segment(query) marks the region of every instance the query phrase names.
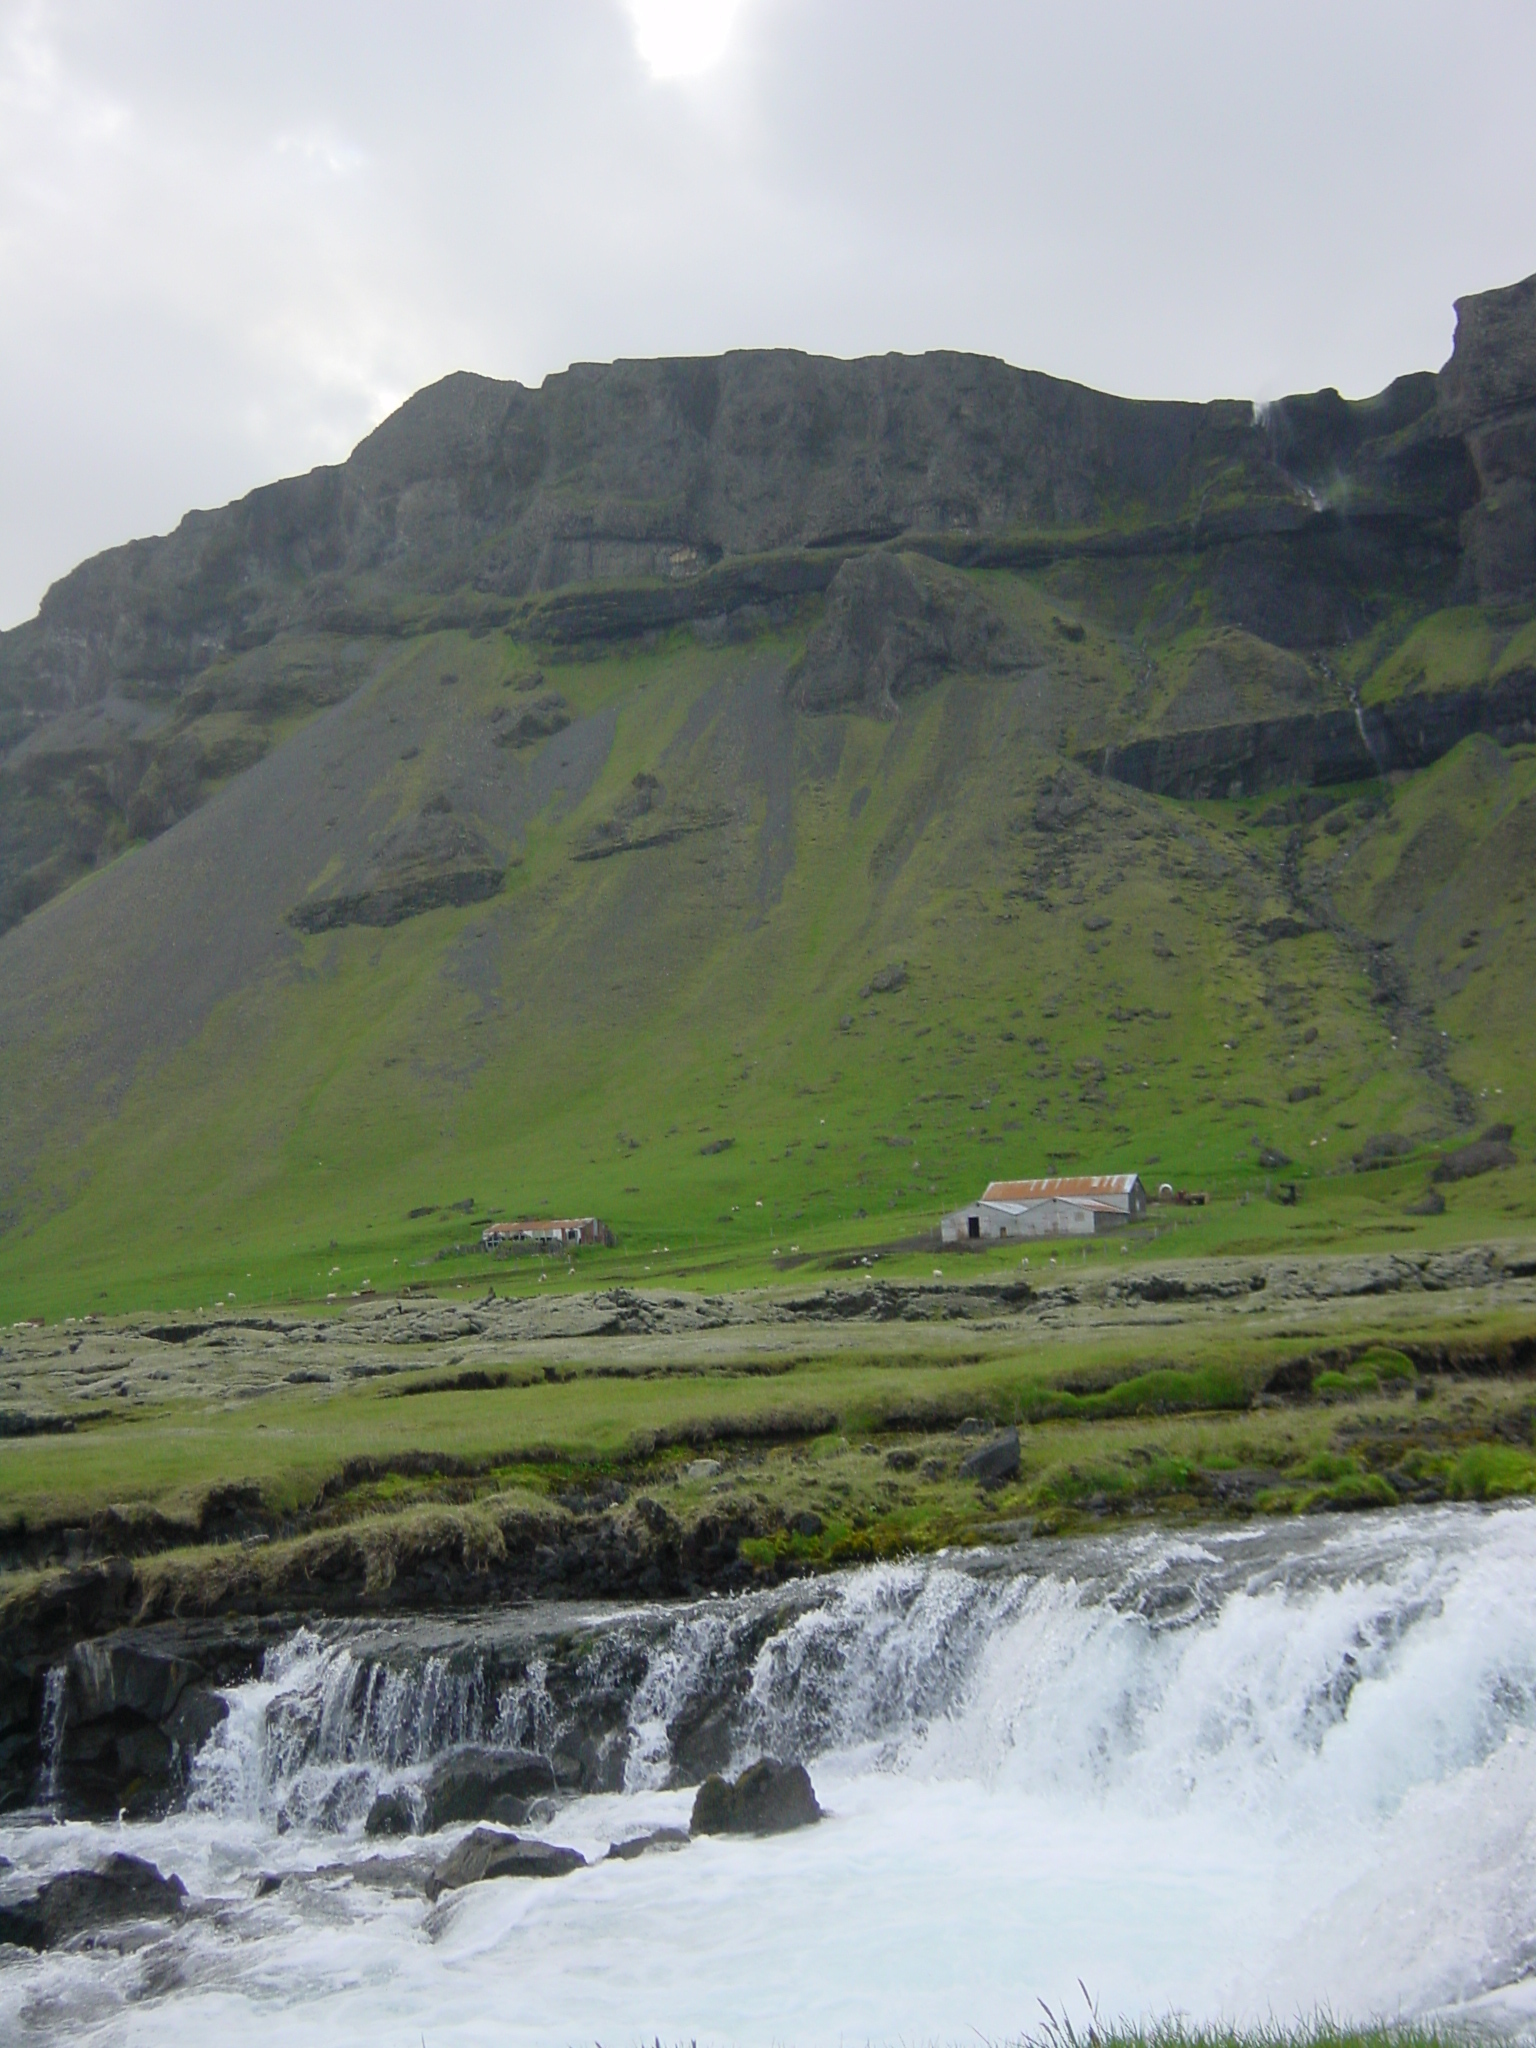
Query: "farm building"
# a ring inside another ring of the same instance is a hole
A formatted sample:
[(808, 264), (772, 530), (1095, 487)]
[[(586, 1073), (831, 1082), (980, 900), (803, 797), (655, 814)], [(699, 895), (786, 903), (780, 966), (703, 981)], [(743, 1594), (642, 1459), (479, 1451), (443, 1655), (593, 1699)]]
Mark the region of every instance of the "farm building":
[(520, 1245), (541, 1249), (580, 1245), (613, 1244), (612, 1232), (597, 1219), (591, 1216), (578, 1218), (529, 1219), (491, 1224), (482, 1234), (481, 1245), (488, 1251), (507, 1245)]
[(1138, 1175), (1130, 1173), (991, 1182), (977, 1202), (943, 1217), (940, 1231), (945, 1244), (979, 1240), (1093, 1235), (1122, 1228), (1147, 1216), (1147, 1196)]

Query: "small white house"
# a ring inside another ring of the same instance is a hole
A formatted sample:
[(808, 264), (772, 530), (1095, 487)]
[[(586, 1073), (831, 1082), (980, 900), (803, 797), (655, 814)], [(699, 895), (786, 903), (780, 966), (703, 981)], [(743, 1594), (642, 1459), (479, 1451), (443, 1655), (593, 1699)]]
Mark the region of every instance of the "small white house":
[(1006, 1238), (1085, 1237), (1119, 1229), (1147, 1217), (1147, 1196), (1138, 1175), (1134, 1173), (991, 1182), (977, 1202), (943, 1217), (941, 1237), (945, 1244)]

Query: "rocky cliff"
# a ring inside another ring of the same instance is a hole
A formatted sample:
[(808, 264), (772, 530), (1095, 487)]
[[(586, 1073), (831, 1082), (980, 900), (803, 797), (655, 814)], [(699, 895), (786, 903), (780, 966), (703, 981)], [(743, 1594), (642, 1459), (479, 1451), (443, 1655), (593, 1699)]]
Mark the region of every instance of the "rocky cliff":
[[(1403, 376), (1376, 398), (1351, 403), (1332, 390), (1253, 406), (1134, 402), (959, 353), (837, 361), (786, 351), (737, 352), (715, 359), (577, 365), (535, 389), (458, 373), (414, 396), (340, 464), (265, 487), (218, 511), (189, 513), (173, 533), (97, 555), (50, 588), (34, 621), (0, 637), (0, 930), (125, 845), (164, 830), (265, 753), (278, 724), (344, 698), (372, 673), (380, 646), (457, 623), (481, 631), (507, 625), (552, 647), (631, 637), (694, 620), (748, 633), (826, 592), (844, 563), (899, 545), (907, 567), (855, 566), (831, 593), (830, 626), (796, 683), (797, 704), (879, 707), (970, 657), (981, 611), (912, 566), (922, 554), (961, 568), (1200, 558), (1215, 616), (1288, 649), (1345, 645), (1394, 605), (1425, 609), (1459, 596), (1499, 607), (1536, 594), (1536, 279), (1459, 302), (1455, 350), (1442, 372)], [(982, 665), (998, 666), (997, 633), (982, 632)]]

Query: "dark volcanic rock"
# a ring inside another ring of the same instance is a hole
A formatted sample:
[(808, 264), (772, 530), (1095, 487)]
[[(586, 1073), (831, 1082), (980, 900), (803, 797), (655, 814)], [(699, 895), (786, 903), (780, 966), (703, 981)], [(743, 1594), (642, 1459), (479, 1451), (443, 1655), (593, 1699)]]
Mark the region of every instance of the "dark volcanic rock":
[(60, 1802), (75, 1811), (151, 1813), (173, 1803), (183, 1790), (190, 1758), (229, 1712), (225, 1701), (205, 1682), (208, 1674), (178, 1645), (129, 1636), (76, 1646), (66, 1668), (63, 1729), (57, 1773)]
[[(102, 1622), (115, 1618), (120, 1567), (116, 1562), (90, 1572), (70, 1575), (61, 1612), (52, 1600), (12, 1626), (15, 1663), (0, 1662), (0, 1809), (26, 1804), (40, 1796), (42, 1720), (46, 1674), (51, 1667), (62, 1679), (50, 1803), (70, 1815), (155, 1814), (175, 1804), (183, 1793), (192, 1756), (229, 1712), (219, 1689), (252, 1676), (281, 1624), (238, 1619), (102, 1631)], [(100, 1607), (90, 1599), (91, 1582), (106, 1596)], [(66, 1656), (57, 1633), (75, 1638)]]
[(1092, 808), (1092, 797), (1079, 780), (1063, 770), (1054, 776), (1047, 776), (1042, 782), (1033, 815), (1034, 829), (1043, 833), (1052, 834), (1070, 829)]
[[(325, 1878), (346, 1878), (355, 1883), (401, 1895), (429, 1893), (437, 1868), (428, 1857), (416, 1855), (380, 1855), (320, 1867), (316, 1875)], [(263, 1895), (258, 1886), (258, 1897)]]
[[(1524, 602), (1536, 586), (1536, 280), (1459, 301), (1454, 354), (1438, 376), (1417, 373), (1360, 402), (1327, 390), (1251, 405), (1133, 402), (961, 353), (837, 362), (785, 350), (735, 351), (719, 359), (580, 365), (534, 389), (460, 373), (413, 396), (340, 465), (283, 481), (81, 564), (47, 591), (37, 618), (1, 636), (0, 928), (20, 920), (129, 837), (163, 833), (268, 750), (276, 714), (343, 702), (368, 679), (380, 643), (430, 620), (567, 646), (693, 625), (718, 640), (749, 619), (782, 624), (804, 600), (828, 594), (795, 688), (804, 708), (891, 711), (947, 669), (986, 671), (1034, 662), (979, 592), (956, 587), (947, 567), (1036, 569), (1079, 559), (1137, 579), (1179, 556), (1197, 563), (1219, 620), (1303, 652), (1357, 638), (1396, 603)], [(1213, 711), (1197, 730), (1131, 739), (1094, 763), (1144, 787), (1191, 795), (1353, 778), (1434, 758), (1467, 732), (1511, 729), (1495, 700), (1516, 677), (1485, 690), (1411, 693), (1401, 703), (1245, 724)], [(346, 881), (352, 922), (382, 923), (456, 898), (403, 901)], [(510, 709), (499, 730), (509, 746), (533, 745), (564, 712)], [(1052, 654), (1081, 643), (1083, 625), (1057, 617)], [(235, 713), (241, 729), (211, 737), (203, 713)], [(1220, 510), (1206, 504), (1213, 475), (1223, 477)]]
[(964, 1458), (959, 1468), (961, 1477), (975, 1480), (984, 1487), (1000, 1485), (1017, 1476), (1020, 1470), (1020, 1440), (1018, 1430), (1013, 1428), (999, 1434)]
[(1026, 645), (967, 583), (918, 557), (875, 552), (845, 561), (829, 587), (824, 619), (811, 635), (790, 686), (794, 702), (811, 712), (859, 709), (892, 716), (900, 700), (933, 683), (950, 668), (981, 671), (1022, 667), (1031, 657)]
[(413, 821), (389, 833), (379, 842), (356, 883), (306, 900), (289, 912), (288, 923), (310, 934), (351, 925), (387, 927), (432, 910), (483, 901), (499, 892), (506, 874), (478, 826), (453, 816), (445, 798), (429, 802)]
[(1289, 785), (1346, 783), (1430, 765), (1471, 734), (1487, 734), (1506, 744), (1530, 738), (1536, 731), (1536, 670), (1521, 667), (1488, 684), (1462, 690), (1415, 693), (1356, 713), (1343, 710), (1209, 726), (1129, 740), (1083, 756), (1083, 765), (1110, 778), (1156, 794), (1194, 799), (1253, 795)]
[(610, 1845), (606, 1860), (632, 1860), (656, 1850), (670, 1850), (687, 1846), (692, 1837), (687, 1830), (671, 1827), (660, 1827), (640, 1836)]
[(1433, 1168), (1432, 1179), (1437, 1182), (1455, 1182), (1516, 1164), (1517, 1157), (1509, 1141), (1512, 1131), (1510, 1125), (1496, 1125), (1490, 1127), (1473, 1142), (1445, 1154)]
[(390, 1837), (410, 1835), (418, 1830), (421, 1808), (404, 1790), (395, 1789), (380, 1793), (374, 1799), (366, 1816), (365, 1831), (369, 1837)]
[(1388, 1132), (1368, 1137), (1352, 1161), (1357, 1170), (1370, 1170), (1385, 1167), (1412, 1153), (1415, 1148), (1413, 1141), (1402, 1134)]
[[(421, 1785), (421, 1830), (429, 1833), (462, 1822), (493, 1820), (516, 1826), (525, 1820), (533, 1800), (554, 1795), (558, 1789), (554, 1767), (547, 1758), (534, 1752), (467, 1747), (450, 1751), (435, 1761)], [(373, 1827), (373, 1813), (369, 1816), (370, 1833), (382, 1831)]]
[(164, 1876), (154, 1864), (121, 1852), (113, 1855), (94, 1870), (70, 1872), (46, 1882), (34, 1896), (0, 1908), (0, 1942), (39, 1951), (54, 1948), (77, 1936), (105, 1926), (151, 1919), (173, 1918), (183, 1910), (187, 1891), (178, 1876)]
[(875, 995), (900, 992), (909, 982), (909, 974), (905, 963), (892, 963), (877, 971), (860, 990), (861, 997), (868, 998)]
[(910, 529), (948, 534), (1090, 524), (1131, 494), (1155, 519), (1184, 511), (1193, 479), (1233, 463), (1273, 491), (1270, 452), (1248, 404), (1137, 403), (959, 353), (838, 361), (786, 351), (738, 351), (718, 359), (580, 365), (535, 389), (459, 373), (413, 396), (338, 466), (268, 486), (217, 512), (190, 515), (173, 534), (97, 555), (50, 588), (38, 619), (0, 648), (0, 680), (16, 674), (31, 700), (83, 701), (106, 693), (119, 678), (189, 679), (232, 651), (267, 647), (294, 612), (328, 632), (368, 632), (391, 618), (371, 580), (439, 592), (471, 579), (489, 599), (615, 579), (653, 583), (658, 612), (731, 559), (800, 547), (825, 571), (832, 548), (869, 544)]
[(1519, 284), (1456, 301), (1457, 324), (1452, 357), (1440, 374), (1438, 422), (1443, 433), (1462, 434), (1476, 472), (1478, 500), (1461, 522), (1469, 583), (1485, 602), (1530, 595), (1536, 579), (1536, 277)]
[(438, 1864), (426, 1883), (427, 1897), (435, 1899), (444, 1891), (493, 1878), (508, 1877), (548, 1878), (564, 1875), (585, 1865), (585, 1860), (576, 1850), (529, 1839), (493, 1828), (477, 1827)]
[(295, 928), (311, 934), (350, 926), (388, 927), (433, 910), (482, 902), (499, 893), (505, 878), (502, 868), (458, 869), (431, 875), (424, 875), (353, 893), (320, 898), (296, 907), (288, 919)]
[(572, 714), (564, 699), (554, 693), (544, 693), (534, 697), (526, 704), (497, 715), (493, 721), (495, 742), (498, 746), (523, 749), (563, 730), (572, 723)]
[(783, 1832), (819, 1821), (823, 1816), (804, 1766), (763, 1759), (743, 1772), (734, 1782), (717, 1775), (706, 1779), (696, 1795), (690, 1823), (691, 1835), (738, 1834), (762, 1835)]

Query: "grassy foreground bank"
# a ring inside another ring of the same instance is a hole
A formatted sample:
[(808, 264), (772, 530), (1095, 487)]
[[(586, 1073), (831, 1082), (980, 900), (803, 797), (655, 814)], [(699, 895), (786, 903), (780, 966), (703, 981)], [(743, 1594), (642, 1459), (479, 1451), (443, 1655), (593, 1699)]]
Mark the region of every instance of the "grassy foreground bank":
[(1287, 2024), (1275, 2021), (1256, 2026), (1201, 2024), (1176, 2015), (1153, 2022), (1101, 2021), (1096, 2014), (1087, 2025), (1079, 2026), (1051, 2012), (1043, 2026), (1019, 2037), (1018, 2048), (1443, 2048), (1443, 2044), (1466, 2044), (1470, 2032), (1434, 2023), (1348, 2025), (1323, 2014)]
[[(1292, 1263), (1222, 1260), (1040, 1285), (853, 1283), (808, 1295), (564, 1297), (561, 1302), (369, 1303), (341, 1316), (66, 1325), (6, 1334), (0, 1490), (2, 1597), (32, 1601), (50, 1578), (92, 1561), (133, 1559), (139, 1606), (161, 1613), (363, 1605), (410, 1596), (440, 1602), (640, 1585), (661, 1548), (668, 1590), (1149, 1518), (1194, 1521), (1536, 1495), (1536, 1257), (1518, 1245), (1455, 1254)], [(1017, 1430), (1017, 1460), (978, 1475), (972, 1454)]]

